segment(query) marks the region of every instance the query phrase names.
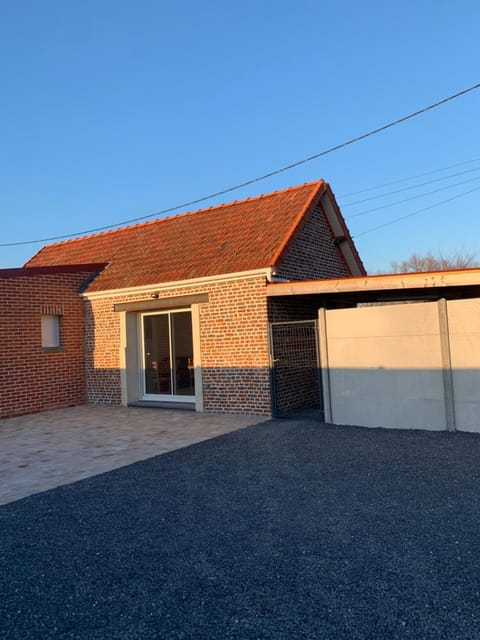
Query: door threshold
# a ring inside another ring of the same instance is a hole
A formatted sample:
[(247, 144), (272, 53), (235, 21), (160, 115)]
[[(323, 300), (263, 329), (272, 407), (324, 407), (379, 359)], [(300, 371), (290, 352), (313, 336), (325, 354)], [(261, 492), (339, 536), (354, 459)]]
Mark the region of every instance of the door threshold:
[(140, 401), (131, 402), (127, 404), (128, 407), (137, 408), (167, 409), (171, 409), (186, 410), (195, 411), (195, 402), (178, 402), (160, 401), (156, 401), (138, 400)]

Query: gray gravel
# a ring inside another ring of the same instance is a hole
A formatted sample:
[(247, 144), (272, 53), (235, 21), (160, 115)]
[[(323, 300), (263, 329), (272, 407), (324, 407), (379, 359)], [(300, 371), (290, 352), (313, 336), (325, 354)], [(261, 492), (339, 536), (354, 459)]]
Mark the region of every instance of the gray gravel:
[(106, 639), (110, 640), (187, 639), (344, 639), (480, 639), (480, 436), (473, 434), (379, 430), (323, 425), (312, 420), (268, 422), (0, 507), (0, 638), (7, 640)]

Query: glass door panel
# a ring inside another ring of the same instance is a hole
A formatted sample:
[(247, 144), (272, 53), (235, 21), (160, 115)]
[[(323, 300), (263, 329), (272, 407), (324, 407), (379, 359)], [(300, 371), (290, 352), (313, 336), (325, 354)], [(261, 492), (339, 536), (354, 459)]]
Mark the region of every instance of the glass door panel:
[(165, 314), (163, 315), (149, 315), (143, 317), (144, 347), (144, 357), (145, 393), (159, 395), (168, 394), (172, 394), (172, 379), (170, 349), (169, 324), (169, 316)]
[(191, 313), (187, 312), (171, 313), (172, 358), (174, 369), (174, 374), (173, 378), (174, 386), (174, 395), (187, 396), (195, 396), (194, 381), (193, 350), (192, 328)]
[(147, 313), (142, 316), (143, 347), (142, 370), (142, 383), (144, 398), (148, 399), (157, 396), (159, 400), (173, 400), (184, 401), (188, 398), (193, 400), (195, 395), (192, 326), (191, 311), (177, 311), (175, 312)]

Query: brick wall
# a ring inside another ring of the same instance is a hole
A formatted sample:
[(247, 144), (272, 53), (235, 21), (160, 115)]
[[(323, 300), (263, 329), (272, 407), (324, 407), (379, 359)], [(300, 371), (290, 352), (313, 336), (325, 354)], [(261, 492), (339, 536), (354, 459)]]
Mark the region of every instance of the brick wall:
[(120, 331), (119, 314), (113, 311), (113, 304), (121, 299), (109, 299), (96, 300), (93, 302), (85, 301), (85, 362), (87, 378), (87, 399), (89, 403), (100, 405), (119, 405), (121, 401), (120, 372)]
[[(203, 293), (209, 293), (209, 302), (200, 305), (200, 342), (204, 405), (204, 411), (211, 412), (271, 415), (266, 288), (265, 277), (255, 277), (200, 286), (195, 286), (159, 291), (159, 299)], [(86, 351), (88, 400), (93, 403), (110, 405), (121, 404), (120, 382), (120, 314), (114, 311), (114, 304), (144, 300), (151, 301), (149, 293), (135, 294), (88, 300), (86, 310)]]
[(302, 280), (341, 277), (347, 277), (351, 275), (350, 271), (345, 262), (339, 248), (333, 245), (334, 236), (320, 205), (318, 205), (312, 215), (291, 246), (287, 255), (278, 272), (278, 276), (293, 280)]
[(268, 314), (269, 322), (281, 322), (288, 321), (311, 320), (317, 319), (318, 315), (319, 302), (308, 296), (303, 297), (297, 296), (291, 297), (274, 297), (268, 298)]
[[(85, 385), (83, 303), (77, 291), (90, 274), (86, 272), (45, 275), (35, 275), (16, 277), (0, 277), (0, 419), (54, 408), (77, 405), (86, 402)], [(60, 329), (61, 349), (42, 349), (41, 315), (51, 313), (60, 315)]]

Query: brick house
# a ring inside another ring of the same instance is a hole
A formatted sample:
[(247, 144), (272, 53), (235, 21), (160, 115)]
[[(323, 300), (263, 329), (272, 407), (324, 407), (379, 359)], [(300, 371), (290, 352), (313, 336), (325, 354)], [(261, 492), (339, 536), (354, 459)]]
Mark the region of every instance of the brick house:
[(0, 306), (0, 419), (44, 410), (56, 407), (83, 404), (87, 401), (84, 358), (85, 326), (85, 308), (79, 292), (104, 265), (79, 265), (39, 267), (0, 270), (0, 294), (2, 302)]
[[(45, 246), (25, 265), (25, 269), (58, 268), (58, 278), (67, 265), (75, 265), (77, 281), (70, 283), (83, 289), (72, 297), (83, 315), (85, 336), (84, 346), (85, 395), (76, 391), (75, 401), (109, 405), (145, 403), (194, 408), (198, 411), (272, 415), (269, 337), (268, 322), (316, 317), (317, 308), (267, 298), (267, 284), (278, 281), (361, 276), (365, 271), (329, 186), (322, 180), (254, 198)], [(66, 303), (72, 296), (71, 291), (62, 298), (64, 306), (60, 321), (66, 336), (70, 313), (78, 319), (80, 311), (67, 311)], [(93, 279), (88, 268), (82, 274), (79, 265), (106, 265)], [(62, 370), (62, 386), (69, 388), (72, 383), (69, 373)], [(84, 380), (78, 357), (73, 368), (79, 372), (78, 384)], [(31, 411), (42, 409), (30, 392)], [(57, 304), (57, 297), (51, 295), (41, 304)], [(38, 326), (31, 339), (39, 341)], [(29, 407), (25, 403), (22, 411), (27, 414)], [(40, 369), (42, 377), (48, 371)]]

